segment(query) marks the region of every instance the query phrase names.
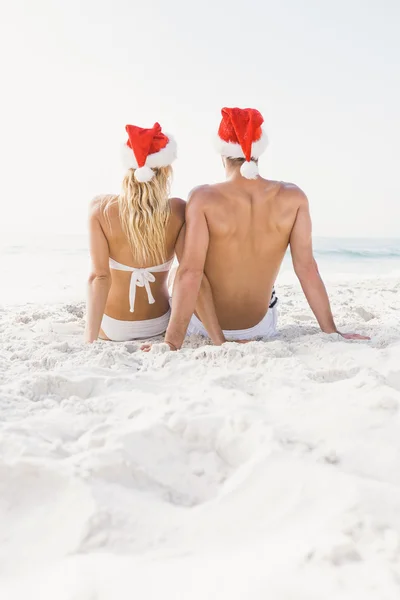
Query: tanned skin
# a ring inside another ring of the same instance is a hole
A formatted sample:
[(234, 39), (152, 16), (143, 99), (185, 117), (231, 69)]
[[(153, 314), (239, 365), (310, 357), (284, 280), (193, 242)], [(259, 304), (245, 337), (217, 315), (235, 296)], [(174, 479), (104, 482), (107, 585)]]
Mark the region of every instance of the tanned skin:
[[(186, 208), (186, 229), (183, 253), (175, 280), (172, 307), (172, 314), (165, 338), (172, 350), (179, 349), (183, 342), (190, 319), (194, 311), (200, 318), (214, 344), (219, 345), (226, 341), (222, 330), (248, 329), (259, 323), (268, 311), (272, 290), (287, 248), (290, 246), (294, 269), (309, 304), (323, 333), (339, 333), (333, 318), (328, 296), (313, 255), (312, 240), (312, 227), (308, 199), (302, 190), (293, 184), (268, 180), (261, 177), (252, 180), (242, 177), (238, 161), (224, 160), (227, 181), (213, 185), (204, 185), (192, 190)], [(368, 339), (363, 336), (347, 333), (342, 335), (347, 339)], [(148, 350), (152, 345), (144, 345), (143, 350)]]
[[(89, 212), (89, 234), (92, 268), (88, 283), (87, 320), (85, 335), (85, 340), (90, 343), (98, 339), (109, 339), (100, 328), (102, 319), (104, 313), (113, 318), (121, 320), (145, 320), (160, 317), (169, 310), (168, 272), (154, 273), (155, 280), (152, 284), (152, 293), (155, 300), (155, 304), (149, 304), (145, 288), (137, 288), (134, 313), (130, 313), (129, 300), (130, 272), (110, 270), (109, 263), (110, 256), (119, 263), (134, 267), (149, 267), (153, 264), (135, 264), (127, 239), (120, 222), (117, 197), (112, 199), (107, 218), (103, 209), (103, 197), (96, 197), (91, 204)], [(171, 213), (166, 232), (166, 254), (168, 260), (181, 253), (183, 243), (185, 211), (185, 202), (179, 198), (170, 198)]]

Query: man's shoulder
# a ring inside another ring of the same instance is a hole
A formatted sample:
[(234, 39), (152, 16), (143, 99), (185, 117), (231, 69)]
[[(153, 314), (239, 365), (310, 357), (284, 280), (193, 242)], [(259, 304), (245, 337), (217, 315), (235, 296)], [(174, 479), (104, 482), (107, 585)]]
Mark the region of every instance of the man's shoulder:
[(303, 190), (297, 185), (293, 183), (287, 182), (279, 182), (279, 190), (278, 195), (284, 199), (288, 201), (295, 202), (299, 204), (308, 203), (307, 197)]
[(216, 185), (210, 184), (205, 184), (194, 187), (189, 194), (188, 201), (188, 205), (206, 206), (208, 202), (214, 199), (219, 193)]

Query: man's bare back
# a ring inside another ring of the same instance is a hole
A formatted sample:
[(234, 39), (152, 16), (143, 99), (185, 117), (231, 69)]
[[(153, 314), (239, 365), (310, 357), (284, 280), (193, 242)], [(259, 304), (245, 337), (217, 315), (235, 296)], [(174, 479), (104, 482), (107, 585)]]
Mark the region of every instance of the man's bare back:
[(274, 283), (287, 248), (299, 206), (304, 199), (304, 194), (294, 185), (264, 179), (250, 180), (241, 177), (236, 180), (200, 187), (193, 192), (188, 207), (188, 214), (196, 209), (193, 204), (201, 205), (206, 217), (209, 233), (209, 243), (204, 270), (211, 287), (217, 316), (222, 329), (232, 330), (249, 328), (260, 322), (267, 312)]

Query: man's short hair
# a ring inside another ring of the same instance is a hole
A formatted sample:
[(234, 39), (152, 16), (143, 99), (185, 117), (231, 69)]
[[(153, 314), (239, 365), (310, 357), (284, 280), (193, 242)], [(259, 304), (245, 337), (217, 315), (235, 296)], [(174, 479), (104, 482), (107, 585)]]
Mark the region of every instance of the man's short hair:
[[(225, 157), (226, 161), (229, 161), (229, 165), (230, 164), (233, 166), (241, 166), (245, 161), (246, 163), (246, 158), (242, 157), (237, 158)], [(258, 159), (256, 159), (252, 158), (251, 160), (257, 164), (258, 164)]]

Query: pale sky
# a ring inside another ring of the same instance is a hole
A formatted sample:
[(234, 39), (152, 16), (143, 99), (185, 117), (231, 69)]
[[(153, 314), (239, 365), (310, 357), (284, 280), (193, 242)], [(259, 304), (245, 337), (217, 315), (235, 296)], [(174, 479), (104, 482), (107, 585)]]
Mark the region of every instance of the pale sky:
[(263, 176), (297, 183), (310, 198), (315, 236), (400, 236), (400, 183), (397, 175), (400, 162), (400, 0), (204, 0), (195, 3), (188, 0), (29, 0), (0, 0), (1, 101), (0, 140), (2, 207), (1, 232), (85, 232), (87, 204), (94, 195), (119, 191), (121, 182), (120, 146), (125, 140), (125, 123), (149, 127), (158, 120), (165, 131), (173, 133), (178, 143), (179, 159), (176, 163), (173, 193), (184, 198), (193, 186), (224, 178), (221, 162), (212, 145), (222, 106), (256, 107), (263, 113), (271, 145), (259, 163)]

